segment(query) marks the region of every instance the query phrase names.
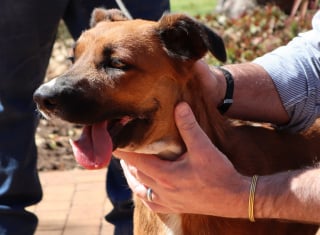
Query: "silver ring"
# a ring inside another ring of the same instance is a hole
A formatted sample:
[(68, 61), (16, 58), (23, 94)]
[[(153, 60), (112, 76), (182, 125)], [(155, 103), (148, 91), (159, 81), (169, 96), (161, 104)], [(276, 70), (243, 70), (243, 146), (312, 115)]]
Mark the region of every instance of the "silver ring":
[(152, 202), (153, 198), (152, 194), (153, 192), (151, 188), (148, 188), (147, 191), (147, 200), (150, 202)]

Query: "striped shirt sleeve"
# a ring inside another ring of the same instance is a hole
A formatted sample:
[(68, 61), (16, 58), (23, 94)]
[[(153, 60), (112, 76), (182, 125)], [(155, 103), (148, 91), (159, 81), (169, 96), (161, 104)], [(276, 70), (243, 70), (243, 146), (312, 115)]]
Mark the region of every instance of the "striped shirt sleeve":
[(283, 104), (290, 118), (289, 124), (283, 126), (279, 126), (280, 129), (287, 129), (293, 132), (297, 132), (305, 130), (313, 124), (316, 119), (320, 116), (320, 35), (320, 11), (318, 11), (314, 17), (312, 22), (313, 30), (300, 34), (285, 46), (283, 46), (254, 60), (253, 62), (262, 66), (268, 73), (271, 77), (277, 89)]

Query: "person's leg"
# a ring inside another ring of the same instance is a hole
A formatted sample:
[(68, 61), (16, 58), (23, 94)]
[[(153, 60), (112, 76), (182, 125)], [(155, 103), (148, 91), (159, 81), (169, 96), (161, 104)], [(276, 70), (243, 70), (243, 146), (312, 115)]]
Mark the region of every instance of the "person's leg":
[(100, 2), (102, 0), (70, 0), (70, 1), (64, 13), (63, 19), (70, 33), (74, 40), (76, 40), (80, 36), (83, 31), (89, 28), (91, 15), (92, 12), (95, 7), (99, 7), (101, 5)]
[[(129, 12), (133, 18), (139, 18), (153, 20), (157, 20), (162, 16), (164, 12), (166, 12), (170, 11), (170, 1), (168, 0), (152, 0), (154, 1), (148, 0), (122, 0), (122, 1)], [(115, 0), (109, 0), (105, 1), (101, 0), (103, 1), (102, 7), (103, 6), (109, 9), (112, 8), (119, 8)]]
[(110, 223), (114, 224), (115, 228), (114, 235), (128, 235), (133, 234), (133, 211), (134, 207), (132, 199), (132, 192), (128, 186), (121, 167), (119, 159), (113, 158), (112, 159), (108, 168), (107, 174), (106, 189), (109, 199), (113, 206), (113, 210), (104, 217)]
[(36, 167), (37, 155), (34, 137), (37, 120), (36, 108), (32, 98), (34, 90), (40, 85), (44, 77), (59, 20), (64, 9), (66, 0), (57, 1), (35, 0), (1, 0), (0, 5), (0, 98), (2, 106), (0, 110), (0, 234), (22, 234), (26, 235), (33, 234), (37, 225), (37, 219), (35, 215), (25, 211), (25, 207), (41, 201), (42, 193)]

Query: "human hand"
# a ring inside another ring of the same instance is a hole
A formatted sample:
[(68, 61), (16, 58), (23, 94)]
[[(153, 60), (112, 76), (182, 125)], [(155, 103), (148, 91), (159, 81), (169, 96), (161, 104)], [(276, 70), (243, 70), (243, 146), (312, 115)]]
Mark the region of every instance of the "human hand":
[[(250, 179), (239, 174), (228, 159), (214, 146), (206, 135), (199, 126), (189, 106), (185, 103), (181, 103), (176, 106), (175, 115), (176, 123), (180, 133), (187, 147), (187, 152), (175, 161), (170, 161), (162, 160), (153, 155), (147, 155), (117, 151), (113, 154), (122, 159), (121, 163), (127, 180), (130, 187), (137, 196), (142, 199), (145, 205), (156, 212), (163, 213), (187, 213), (206, 214), (229, 217), (246, 217), (247, 213), (248, 191), (249, 191)], [(153, 190), (153, 201), (148, 201), (146, 195), (148, 186)]]

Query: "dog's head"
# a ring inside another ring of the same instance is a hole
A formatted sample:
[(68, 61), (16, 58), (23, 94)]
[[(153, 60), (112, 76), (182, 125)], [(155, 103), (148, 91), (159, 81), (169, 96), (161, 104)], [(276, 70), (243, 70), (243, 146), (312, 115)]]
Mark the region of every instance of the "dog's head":
[(165, 155), (179, 154), (182, 150), (178, 133), (175, 127), (173, 115), (174, 106), (183, 99), (183, 93), (188, 80), (192, 77), (190, 70), (194, 62), (204, 56), (208, 50), (220, 60), (224, 61), (226, 57), (223, 41), (217, 34), (202, 24), (184, 15), (178, 14), (166, 14), (158, 22), (142, 20), (127, 20), (123, 14), (117, 10), (96, 9), (93, 14), (91, 23), (92, 28), (84, 32), (77, 41), (74, 48), (74, 64), (66, 73), (41, 86), (34, 94), (34, 99), (39, 109), (46, 117), (57, 116), (67, 121), (86, 125), (83, 134), (79, 140), (72, 143), (77, 160), (87, 168), (98, 168), (107, 164), (110, 160), (112, 149), (119, 148), (124, 150)]

